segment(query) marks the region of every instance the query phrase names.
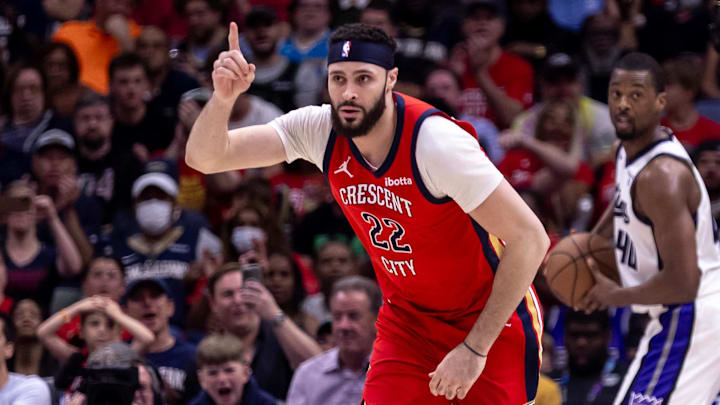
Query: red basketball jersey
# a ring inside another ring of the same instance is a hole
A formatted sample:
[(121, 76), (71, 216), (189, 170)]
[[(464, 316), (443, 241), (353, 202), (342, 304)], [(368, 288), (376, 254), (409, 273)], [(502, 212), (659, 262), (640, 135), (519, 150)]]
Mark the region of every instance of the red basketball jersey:
[[(428, 104), (405, 95), (394, 93), (398, 116), (397, 126), (390, 152), (381, 167), (373, 172), (353, 142), (345, 137), (331, 133), (323, 161), (323, 171), (327, 175), (334, 196), (369, 254), (384, 296), (391, 304), (406, 306), (410, 309), (447, 319), (482, 310), (489, 295), (502, 247), (500, 240), (485, 231), (449, 197), (439, 199), (432, 196), (422, 181), (416, 158), (416, 146), (419, 129), (424, 120), (430, 115), (442, 115), (452, 120), (471, 136), (477, 137), (471, 125), (448, 117)], [(431, 136), (444, 136), (439, 132)]]

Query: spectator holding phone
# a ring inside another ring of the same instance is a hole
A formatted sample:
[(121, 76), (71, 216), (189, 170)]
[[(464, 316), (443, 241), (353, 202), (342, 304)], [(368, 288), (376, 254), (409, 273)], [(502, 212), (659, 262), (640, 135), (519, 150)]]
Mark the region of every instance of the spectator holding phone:
[[(239, 263), (229, 263), (224, 265), (210, 277), (208, 284), (208, 292), (211, 310), (226, 332), (240, 339), (246, 347), (254, 348), (250, 365), (253, 375), (261, 388), (280, 400), (285, 400), (294, 369), (303, 361), (320, 353), (321, 349), (314, 340), (300, 329), (280, 308), (272, 295), (260, 281), (260, 274)], [(197, 384), (193, 391), (198, 392)]]
[[(55, 283), (59, 277), (70, 277), (80, 273), (82, 266), (82, 260), (79, 251), (59, 216), (52, 199), (45, 195), (36, 195), (26, 182), (17, 181), (9, 185), (5, 195), (16, 200), (20, 204), (24, 201), (24, 207), (18, 206), (19, 210), (8, 214), (6, 218), (7, 226), (4, 242), (0, 247), (0, 252), (7, 268), (7, 284), (5, 293), (16, 301), (26, 298), (40, 299), (39, 306), (47, 312)], [(43, 220), (47, 222), (54, 242), (52, 245), (39, 241), (37, 234), (37, 223)]]

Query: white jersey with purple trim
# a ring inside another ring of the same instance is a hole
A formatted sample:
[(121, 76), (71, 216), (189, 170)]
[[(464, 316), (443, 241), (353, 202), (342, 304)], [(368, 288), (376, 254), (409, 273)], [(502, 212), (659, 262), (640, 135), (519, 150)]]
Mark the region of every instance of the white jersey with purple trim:
[(720, 330), (720, 250), (718, 244), (718, 228), (712, 216), (708, 194), (701, 177), (685, 150), (668, 129), (668, 138), (654, 143), (629, 160), (623, 147), (619, 147), (616, 162), (616, 197), (614, 203), (614, 235), (616, 259), (623, 286), (630, 287), (642, 284), (664, 269), (656, 244), (652, 222), (635, 211), (632, 198), (633, 185), (638, 174), (656, 157), (668, 156), (686, 163), (692, 171), (701, 192), (701, 200), (693, 217), (698, 261), (697, 266), (702, 275), (696, 300), (690, 303), (675, 305), (633, 306), (634, 311), (649, 312), (651, 319), (613, 405), (710, 405), (720, 390), (720, 352), (717, 347)]

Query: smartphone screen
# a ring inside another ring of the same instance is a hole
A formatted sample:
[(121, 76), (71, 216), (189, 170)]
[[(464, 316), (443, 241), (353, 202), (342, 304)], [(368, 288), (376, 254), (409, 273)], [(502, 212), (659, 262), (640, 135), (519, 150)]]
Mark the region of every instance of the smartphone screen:
[(243, 280), (245, 281), (250, 280), (261, 281), (262, 276), (262, 272), (260, 264), (255, 263), (249, 263), (242, 266)]

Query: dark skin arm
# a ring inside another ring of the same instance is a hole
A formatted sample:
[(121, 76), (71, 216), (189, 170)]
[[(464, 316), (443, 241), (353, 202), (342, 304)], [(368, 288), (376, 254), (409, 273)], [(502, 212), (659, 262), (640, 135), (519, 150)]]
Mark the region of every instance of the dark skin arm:
[(697, 249), (695, 241), (695, 227), (692, 216), (696, 211), (699, 204), (701, 194), (691, 171), (684, 163), (669, 157), (659, 157), (650, 163), (638, 176), (635, 183), (634, 198), (638, 213), (648, 218), (653, 224), (656, 245), (664, 265), (663, 269), (645, 283), (634, 287), (622, 288), (594, 269), (596, 284), (581, 301), (579, 309), (590, 311), (609, 306), (672, 304), (689, 302), (696, 298), (700, 279), (700, 272), (697, 266)]

